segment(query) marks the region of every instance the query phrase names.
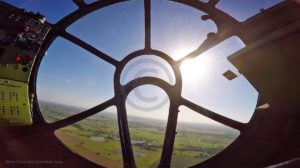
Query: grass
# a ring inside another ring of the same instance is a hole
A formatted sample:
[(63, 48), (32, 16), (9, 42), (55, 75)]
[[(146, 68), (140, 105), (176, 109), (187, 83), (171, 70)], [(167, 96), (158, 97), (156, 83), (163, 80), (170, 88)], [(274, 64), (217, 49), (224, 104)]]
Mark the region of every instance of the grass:
[[(109, 167), (120, 167), (122, 163), (121, 147), (119, 139), (118, 125), (117, 123), (116, 114), (100, 112), (102, 114), (93, 116), (71, 125), (58, 130), (60, 136), (58, 136), (69, 148), (89, 159), (99, 164)], [(225, 148), (236, 138), (237, 133), (224, 128), (219, 127), (195, 125), (196, 124), (180, 124), (177, 129), (178, 133), (175, 140), (172, 163), (171, 167), (178, 168), (191, 166), (196, 164), (211, 157)], [(138, 167), (148, 168), (155, 167), (158, 165), (160, 159), (164, 137), (164, 132), (165, 130), (161, 121), (154, 121), (140, 118), (130, 117), (129, 124), (131, 138), (135, 155), (135, 160)], [(60, 108), (55, 108), (54, 104), (48, 105), (45, 103), (42, 107), (42, 113), (48, 122), (52, 122), (57, 121), (68, 116), (73, 115), (67, 108), (64, 110), (60, 104)], [(104, 140), (95, 141), (91, 138), (100, 137)]]

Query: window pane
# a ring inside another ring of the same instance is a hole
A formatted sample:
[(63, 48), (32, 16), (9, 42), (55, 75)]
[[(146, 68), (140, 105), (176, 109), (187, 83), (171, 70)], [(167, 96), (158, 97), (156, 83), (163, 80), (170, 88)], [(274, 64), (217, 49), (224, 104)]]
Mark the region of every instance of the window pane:
[(213, 156), (221, 151), (231, 144), (235, 140), (239, 134), (239, 132), (231, 128), (225, 126), (216, 122), (197, 113), (183, 106), (182, 106), (179, 113), (178, 120), (177, 131), (174, 148), (171, 167), (174, 168), (183, 168), (192, 166), (201, 162)]
[(137, 50), (144, 48), (144, 12), (143, 1), (129, 1), (115, 4), (111, 6), (106, 7), (96, 11), (88, 15), (77, 21), (66, 30), (83, 40), (84, 40), (98, 49), (107, 54), (118, 60), (120, 60), (126, 56), (130, 53)]
[(121, 147), (119, 137), (117, 118), (116, 108), (112, 107), (100, 113), (76, 123), (66, 127), (60, 129), (55, 131), (55, 135), (70, 149), (74, 152), (91, 161), (102, 166), (115, 168), (119, 168), (123, 167), (122, 158)]
[(205, 21), (201, 20), (201, 16), (206, 14), (203, 12), (195, 9), (185, 5), (168, 1), (154, 0), (150, 2), (152, 2), (152, 19), (151, 17), (152, 25), (151, 29), (152, 31), (152, 48), (156, 49), (166, 53), (174, 59), (177, 60), (188, 54), (198, 48), (202, 42), (206, 39), (208, 33), (218, 31), (215, 23), (210, 20)]
[(131, 141), (133, 147), (135, 158), (136, 163), (138, 167), (144, 168), (148, 168), (157, 167), (160, 160), (165, 133), (168, 114), (169, 112), (169, 100), (165, 92), (159, 88), (155, 86), (149, 85), (145, 85), (137, 88), (132, 91), (128, 96), (126, 102), (126, 106), (128, 117), (128, 122), (130, 131)]
[[(52, 122), (73, 115), (86, 109), (91, 108), (113, 97), (114, 93), (113, 88), (113, 76), (115, 68), (108, 63), (91, 54), (85, 50), (61, 38), (59, 38), (53, 42), (43, 59), (38, 71), (37, 82), (37, 96), (42, 114), (47, 122)], [(57, 113), (56, 118), (50, 117), (49, 113)]]
[[(236, 37), (232, 37), (213, 48), (193, 59), (185, 61), (181, 66), (181, 70), (183, 81), (183, 89), (182, 96), (187, 99), (201, 106), (217, 113), (242, 122), (248, 122), (252, 116), (256, 107), (258, 93), (243, 75), (239, 73), (237, 69), (227, 60), (227, 57), (237, 51), (244, 47), (244, 45), (240, 39)], [(230, 70), (239, 76), (234, 79), (230, 81), (222, 75), (228, 70)]]
[(121, 84), (124, 85), (133, 80), (140, 77), (146, 77), (144, 76), (151, 77), (155, 77), (164, 80), (170, 84), (173, 85), (175, 84), (175, 76), (173, 70), (171, 66), (168, 62), (161, 58), (157, 56), (151, 55), (145, 55), (134, 59), (129, 62), (124, 68), (121, 75)]

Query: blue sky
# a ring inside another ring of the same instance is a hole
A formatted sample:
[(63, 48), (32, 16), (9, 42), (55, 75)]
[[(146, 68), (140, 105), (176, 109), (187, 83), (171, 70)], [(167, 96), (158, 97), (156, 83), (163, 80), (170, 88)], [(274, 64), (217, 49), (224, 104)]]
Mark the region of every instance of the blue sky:
[[(113, 97), (113, 81), (114, 67), (73, 44), (62, 38), (57, 38), (48, 50), (39, 70), (37, 85), (38, 99), (90, 108), (108, 99)], [(251, 118), (256, 104), (257, 92), (242, 75), (232, 81), (228, 81), (221, 75), (228, 69), (238, 73), (236, 69), (227, 61), (226, 57), (244, 47), (238, 37), (233, 37), (194, 59), (196, 66), (188, 65), (182, 69), (183, 81), (183, 97), (214, 111), (242, 122), (246, 122)], [(92, 13), (70, 26), (67, 31), (91, 44), (95, 47), (118, 60), (122, 59), (131, 52), (142, 49), (144, 45), (144, 9), (142, 0), (133, 0), (108, 7)], [(183, 5), (162, 0), (152, 0), (152, 47), (165, 53), (177, 60), (197, 48), (206, 37), (206, 33), (218, 31), (213, 21), (203, 21), (199, 18), (205, 13)], [(30, 0), (26, 1), (14, 0), (7, 0), (7, 2), (28, 10), (37, 11), (45, 15), (49, 22), (54, 23), (77, 8), (70, 0)], [(243, 21), (257, 13), (263, 8), (268, 8), (282, 0), (221, 0), (217, 7), (230, 14), (238, 20)], [(150, 112), (144, 112), (131, 106), (127, 103), (128, 114), (144, 117), (159, 118), (166, 118), (168, 113), (168, 101), (165, 105)], [(150, 63), (137, 66), (129, 75), (122, 78), (126, 81), (135, 77), (137, 69), (158, 69), (143, 74), (162, 78), (168, 81), (166, 72)], [(179, 116), (180, 121), (204, 123), (214, 123), (214, 122), (184, 107), (180, 107), (182, 111)], [(141, 86), (135, 90), (142, 91), (145, 97), (153, 97), (160, 101), (166, 98), (166, 94), (160, 88), (151, 86)], [(127, 98), (144, 106), (151, 106), (151, 104), (140, 101), (133, 92)], [(155, 60), (154, 56), (144, 56), (150, 59)]]

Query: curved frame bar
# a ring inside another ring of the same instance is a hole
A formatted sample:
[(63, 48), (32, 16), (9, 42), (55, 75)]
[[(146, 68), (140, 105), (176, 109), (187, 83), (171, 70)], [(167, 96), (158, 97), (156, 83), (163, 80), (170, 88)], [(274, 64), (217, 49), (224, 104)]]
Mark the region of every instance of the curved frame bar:
[[(181, 75), (179, 66), (175, 62), (171, 57), (164, 53), (156, 50), (152, 50), (151, 47), (146, 44), (145, 49), (134, 52), (125, 57), (118, 65), (115, 73), (114, 80), (114, 87), (116, 100), (116, 104), (118, 111), (118, 119), (123, 158), (126, 167), (136, 167), (134, 159), (129, 129), (128, 127), (127, 114), (125, 104), (126, 99), (129, 93), (135, 88), (139, 86), (149, 84), (154, 85), (159, 87), (165, 91), (169, 97), (170, 101), (170, 105), (169, 114), (165, 136), (163, 148), (159, 167), (168, 167), (170, 166), (175, 138), (177, 121), (179, 104), (181, 95), (182, 83)], [(121, 75), (124, 68), (130, 61), (144, 55), (155, 55), (163, 59), (170, 64), (174, 72), (175, 78), (175, 85), (173, 86), (165, 81), (158, 78), (150, 77), (143, 77), (137, 78), (131, 81), (125, 85), (121, 85)], [(146, 37), (146, 41), (148, 41)]]

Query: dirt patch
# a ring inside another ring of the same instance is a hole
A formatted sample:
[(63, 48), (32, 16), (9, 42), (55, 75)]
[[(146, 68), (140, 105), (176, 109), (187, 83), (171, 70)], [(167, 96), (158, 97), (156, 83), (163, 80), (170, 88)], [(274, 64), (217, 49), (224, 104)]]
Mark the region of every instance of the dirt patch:
[(64, 143), (68, 145), (67, 146), (79, 144), (80, 142), (81, 141), (76, 138), (70, 135), (69, 134), (62, 131), (55, 131), (55, 133), (54, 133), (56, 136), (57, 137)]

